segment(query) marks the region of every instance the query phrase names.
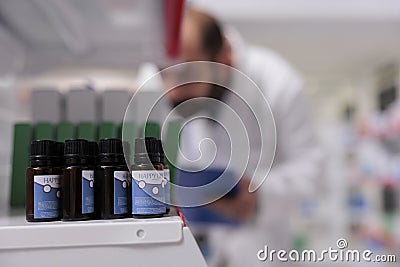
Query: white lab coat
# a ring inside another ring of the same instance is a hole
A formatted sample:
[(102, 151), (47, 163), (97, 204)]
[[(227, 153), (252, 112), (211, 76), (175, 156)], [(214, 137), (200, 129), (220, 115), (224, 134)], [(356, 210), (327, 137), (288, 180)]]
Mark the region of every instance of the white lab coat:
[[(237, 37), (229, 36), (233, 49), (235, 67), (250, 77), (260, 88), (268, 101), (274, 117), (276, 126), (277, 142), (274, 163), (267, 179), (258, 190), (258, 209), (256, 217), (246, 225), (238, 229), (227, 229), (219, 227), (211, 230), (209, 237), (211, 248), (216, 254), (224, 258), (229, 267), (258, 266), (280, 266), (278, 261), (268, 264), (257, 260), (257, 252), (266, 245), (271, 249), (289, 249), (292, 243), (290, 224), (291, 210), (296, 202), (303, 196), (312, 195), (316, 189), (321, 170), (321, 155), (317, 142), (310, 115), (309, 105), (303, 93), (303, 82), (297, 73), (283, 60), (279, 56), (268, 50), (247, 46)], [(196, 158), (200, 156), (196, 143), (204, 137), (214, 139), (216, 144), (226, 143), (226, 137), (220, 132), (221, 128), (210, 126), (205, 120), (197, 123), (191, 123), (183, 130), (181, 147), (184, 154)], [(260, 149), (259, 141), (250, 139), (250, 146), (253, 153)], [(266, 145), (263, 149), (273, 149), (270, 136), (266, 134), (263, 138)], [(260, 103), (257, 99), (250, 96), (246, 99), (254, 99), (248, 104), (255, 110)], [(261, 168), (269, 168), (268, 159), (261, 158)], [(254, 169), (257, 163), (250, 159), (249, 166)], [(250, 94), (253, 92), (243, 89), (239, 94)], [(222, 124), (224, 120), (223, 115), (219, 117)], [(229, 105), (229, 98), (225, 101)], [(252, 129), (246, 129), (251, 133)]]

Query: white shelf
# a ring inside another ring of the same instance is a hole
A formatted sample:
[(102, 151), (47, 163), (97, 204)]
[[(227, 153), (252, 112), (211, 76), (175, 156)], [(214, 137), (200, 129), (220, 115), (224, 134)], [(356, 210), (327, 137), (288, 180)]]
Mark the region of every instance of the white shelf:
[(185, 227), (181, 219), (177, 216), (152, 219), (136, 219), (106, 220), (71, 222), (27, 223), (23, 217), (0, 219), (0, 261), (2, 267), (22, 266), (33, 263), (38, 263), (33, 266), (54, 266), (55, 261), (58, 266), (70, 267), (71, 265), (84, 266), (108, 267), (114, 265), (130, 264), (132, 266), (182, 266), (205, 267), (206, 263), (188, 227)]

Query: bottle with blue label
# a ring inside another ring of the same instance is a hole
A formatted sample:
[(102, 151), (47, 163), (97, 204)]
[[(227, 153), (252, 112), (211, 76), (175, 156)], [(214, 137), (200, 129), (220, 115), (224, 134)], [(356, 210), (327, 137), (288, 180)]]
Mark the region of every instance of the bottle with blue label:
[(134, 164), (132, 167), (132, 215), (136, 218), (148, 218), (161, 217), (166, 213), (165, 196), (164, 166), (160, 163), (160, 157), (158, 141), (156, 138), (140, 138), (135, 140), (135, 145)]
[(65, 168), (64, 169), (62, 182), (63, 204), (63, 220), (69, 221), (72, 220), (85, 220), (94, 218), (94, 171), (95, 167), (93, 163), (94, 152), (90, 152), (89, 141), (81, 139), (77, 139), (75, 140), (68, 140), (65, 142), (64, 153)]
[(30, 167), (27, 168), (26, 177), (26, 220), (30, 222), (51, 221), (60, 220), (61, 216), (61, 190), (62, 168), (59, 163), (59, 158), (57, 154), (56, 143), (50, 140), (39, 140), (31, 142), (30, 153)]
[(163, 141), (159, 140), (158, 141), (160, 156), (160, 161), (162, 165), (163, 163), (164, 168), (164, 172), (165, 194), (166, 214), (168, 214), (170, 211), (171, 197), (170, 176), (170, 172), (168, 164), (165, 163), (165, 156), (163, 147), (162, 142)]
[(98, 165), (95, 174), (95, 204), (96, 218), (101, 219), (115, 219), (128, 217), (129, 211), (129, 204), (130, 176), (129, 171), (125, 162), (122, 143), (120, 139), (111, 138), (109, 139), (103, 139), (99, 141), (99, 146)]

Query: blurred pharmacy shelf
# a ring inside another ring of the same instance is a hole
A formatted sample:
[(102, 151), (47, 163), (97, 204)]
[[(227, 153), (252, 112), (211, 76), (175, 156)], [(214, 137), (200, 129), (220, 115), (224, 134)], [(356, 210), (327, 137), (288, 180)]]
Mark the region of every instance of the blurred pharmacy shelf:
[(352, 136), (352, 143), (347, 145), (346, 153), (347, 171), (347, 178), (350, 184), (347, 201), (349, 217), (349, 228), (355, 239), (359, 240), (363, 247), (374, 250), (380, 250), (397, 253), (400, 249), (400, 232), (398, 226), (400, 222), (400, 114), (400, 102), (391, 94), (390, 101), (379, 99), (380, 109), (373, 111), (354, 121), (349, 121), (350, 129), (348, 136)]

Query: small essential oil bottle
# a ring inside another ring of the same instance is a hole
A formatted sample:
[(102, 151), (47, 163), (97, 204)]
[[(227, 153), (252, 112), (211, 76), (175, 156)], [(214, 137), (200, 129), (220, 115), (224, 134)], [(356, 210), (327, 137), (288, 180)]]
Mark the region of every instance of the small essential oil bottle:
[(163, 186), (164, 176), (164, 167), (160, 162), (160, 156), (158, 148), (158, 142), (156, 138), (140, 138), (135, 140), (135, 145), (134, 164), (132, 167), (132, 215), (136, 218), (148, 218), (161, 217), (166, 213), (165, 200), (165, 190)]
[(32, 141), (30, 149), (30, 167), (27, 168), (26, 175), (26, 220), (30, 222), (51, 221), (60, 220), (61, 216), (61, 190), (62, 168), (56, 164), (56, 149), (54, 141), (46, 140), (40, 140), (38, 141)]
[(171, 196), (170, 183), (170, 172), (168, 164), (165, 163), (165, 158), (164, 151), (161, 140), (158, 140), (159, 149), (160, 157), (160, 161), (162, 165), (163, 163), (164, 169), (164, 175), (165, 193), (165, 197), (166, 213), (168, 214), (170, 211)]
[(64, 176), (62, 180), (63, 200), (63, 220), (85, 220), (94, 218), (94, 169), (90, 163), (89, 148), (88, 141), (81, 139), (77, 139), (75, 140), (68, 140), (65, 142), (64, 153), (65, 166), (64, 171)]
[(110, 138), (112, 139), (103, 139), (99, 141), (99, 148), (98, 165), (95, 174), (95, 204), (96, 218), (101, 219), (111, 219), (124, 218), (128, 216), (128, 193), (130, 181), (129, 171), (125, 162), (123, 151), (122, 141), (119, 139)]

